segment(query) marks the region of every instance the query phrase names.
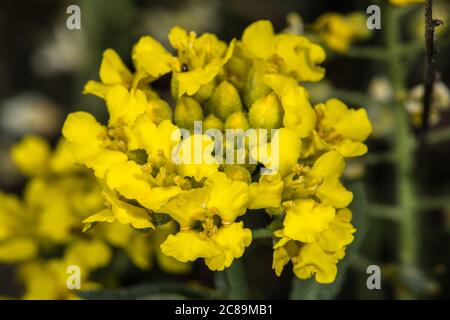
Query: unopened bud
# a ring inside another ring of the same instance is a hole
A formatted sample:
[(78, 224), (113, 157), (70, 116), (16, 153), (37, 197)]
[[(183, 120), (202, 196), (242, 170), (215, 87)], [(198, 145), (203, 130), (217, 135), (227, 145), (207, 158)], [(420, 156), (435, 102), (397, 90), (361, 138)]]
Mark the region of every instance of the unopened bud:
[(242, 111), (242, 105), (238, 90), (231, 83), (227, 81), (222, 81), (214, 90), (210, 100), (209, 99), (210, 110), (221, 119), (224, 120), (231, 114), (238, 111)]
[(178, 101), (175, 109), (174, 120), (177, 126), (181, 128), (190, 129), (188, 130), (193, 130), (194, 126), (194, 121), (199, 121), (203, 120), (203, 112), (201, 107), (199, 103), (194, 99), (190, 97), (181, 97)]
[(265, 97), (259, 99), (254, 102), (249, 111), (249, 123), (252, 128), (258, 128), (273, 129), (281, 127), (282, 123), (283, 113), (283, 109), (275, 93), (271, 93)]
[(171, 120), (173, 112), (172, 109), (167, 102), (161, 99), (152, 99), (148, 100), (148, 110), (149, 116), (152, 121), (157, 124), (165, 120)]
[(214, 129), (222, 130), (224, 125), (223, 121), (219, 118), (213, 114), (210, 114), (204, 119), (203, 124), (203, 130)]
[(235, 112), (229, 115), (226, 119), (225, 124), (225, 128), (228, 129), (241, 129), (246, 130), (250, 127), (249, 126), (248, 120), (246, 116), (243, 112), (239, 111), (240, 112)]

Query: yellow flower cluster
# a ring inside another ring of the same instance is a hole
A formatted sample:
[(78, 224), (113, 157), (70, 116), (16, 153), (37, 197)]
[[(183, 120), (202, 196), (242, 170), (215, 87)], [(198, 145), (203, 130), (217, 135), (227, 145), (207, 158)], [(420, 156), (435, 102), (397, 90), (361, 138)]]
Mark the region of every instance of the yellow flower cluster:
[(400, 6), (404, 6), (414, 4), (422, 4), (426, 1), (424, 0), (389, 0), (392, 5)]
[(332, 50), (340, 53), (344, 53), (348, 51), (349, 47), (353, 42), (365, 39), (370, 36), (370, 30), (367, 28), (366, 23), (367, 16), (362, 12), (355, 12), (345, 15), (333, 12), (329, 12), (320, 16), (313, 24), (313, 29), (323, 43)]
[(148, 269), (151, 265), (151, 257), (154, 252), (164, 270), (177, 273), (185, 271), (189, 266), (169, 259), (159, 251), (159, 243), (174, 231), (174, 224), (168, 224), (152, 235), (141, 236), (129, 228), (119, 223), (100, 226), (96, 233), (82, 234), (84, 218), (102, 209), (104, 201), (100, 186), (89, 170), (75, 165), (73, 157), (69, 152), (64, 139), (60, 140), (54, 152), (44, 139), (36, 136), (27, 136), (11, 148), (11, 155), (17, 167), (30, 178), (25, 188), (23, 199), (0, 192), (0, 262), (18, 264), (18, 277), (25, 287), (24, 299), (60, 299), (77, 297), (66, 286), (68, 266), (75, 265), (80, 268), (82, 289), (100, 286), (89, 279), (90, 272), (107, 265), (111, 262), (113, 255), (113, 248), (120, 248), (127, 254), (132, 262), (141, 269)]
[[(184, 262), (203, 258), (210, 270), (222, 270), (230, 266), (234, 259), (240, 258), (253, 239), (251, 230), (245, 227), (243, 216), (250, 210), (266, 211), (283, 226), (275, 231), (274, 268), (278, 275), (288, 262), (292, 261), (296, 275), (303, 279), (315, 275), (318, 282), (332, 282), (336, 274), (336, 264), (344, 255), (345, 248), (352, 240), (351, 211), (347, 208), (353, 195), (338, 181), (344, 169), (344, 158), (362, 155), (368, 151), (364, 142), (372, 130), (365, 109), (353, 110), (340, 101), (332, 99), (313, 107), (310, 103), (307, 90), (298, 83), (322, 80), (325, 70), (319, 65), (325, 58), (324, 50), (303, 36), (275, 33), (270, 21), (257, 21), (244, 30), (241, 40), (233, 40), (228, 44), (207, 33), (200, 35), (175, 27), (169, 32), (169, 41), (176, 53), (172, 54), (150, 36), (144, 36), (134, 46), (131, 54), (134, 70), (130, 71), (112, 49), (105, 50), (100, 68), (100, 81), (88, 81), (84, 91), (103, 98), (109, 114), (108, 124), (101, 124), (88, 112), (76, 112), (69, 115), (62, 129), (68, 149), (80, 164), (92, 169), (102, 189), (106, 207), (84, 220), (88, 227), (97, 222), (119, 222), (137, 229), (159, 229), (168, 221), (176, 221), (178, 232), (167, 237), (161, 244), (163, 254)], [(275, 129), (267, 141), (247, 142), (240, 146), (226, 144), (224, 149), (235, 148), (236, 153), (242, 152), (245, 159), (255, 158), (261, 165), (223, 162), (219, 159), (211, 136), (195, 131), (195, 121), (201, 121), (204, 129), (216, 129), (224, 135), (230, 129)], [(277, 145), (279, 163), (276, 172), (259, 175), (258, 167), (271, 165), (260, 149)], [(153, 82), (167, 74), (171, 75), (170, 97), (163, 98), (152, 87)], [(183, 154), (196, 153), (192, 146), (200, 148), (201, 160), (187, 163), (174, 161), (174, 149)], [(182, 132), (192, 133), (186, 137)]]

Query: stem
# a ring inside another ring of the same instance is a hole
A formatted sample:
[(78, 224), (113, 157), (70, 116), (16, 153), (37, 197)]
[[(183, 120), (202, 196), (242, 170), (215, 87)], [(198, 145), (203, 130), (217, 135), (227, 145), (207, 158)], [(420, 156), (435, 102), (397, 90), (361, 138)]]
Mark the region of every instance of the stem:
[(243, 265), (241, 260), (234, 260), (231, 266), (225, 270), (229, 291), (228, 298), (232, 300), (238, 300), (247, 299), (249, 295), (247, 281)]
[(433, 0), (426, 0), (425, 5), (425, 67), (424, 84), (425, 90), (423, 100), (424, 111), (423, 114), (423, 121), (422, 130), (427, 130), (429, 126), (429, 117), (432, 101), (433, 89), (436, 76), (435, 53), (434, 34), (435, 26), (440, 24), (433, 21), (432, 8)]
[(252, 238), (255, 239), (273, 238), (273, 233), (269, 229), (263, 228), (259, 228), (261, 229), (256, 229), (252, 231)]
[[(417, 231), (417, 221), (415, 185), (413, 178), (414, 142), (414, 137), (411, 131), (408, 121), (408, 117), (402, 103), (402, 99), (405, 89), (405, 79), (404, 64), (395, 47), (400, 43), (400, 18), (398, 12), (392, 6), (386, 5), (384, 13), (385, 20), (384, 27), (385, 44), (389, 53), (389, 58), (387, 61), (388, 75), (396, 93), (396, 100), (394, 113), (398, 130), (394, 138), (394, 151), (396, 159), (396, 184), (398, 200), (398, 206), (402, 215), (400, 229), (399, 258), (402, 265), (417, 265), (418, 259), (417, 251), (418, 249), (419, 235)], [(412, 298), (412, 295), (408, 295), (401, 298)]]

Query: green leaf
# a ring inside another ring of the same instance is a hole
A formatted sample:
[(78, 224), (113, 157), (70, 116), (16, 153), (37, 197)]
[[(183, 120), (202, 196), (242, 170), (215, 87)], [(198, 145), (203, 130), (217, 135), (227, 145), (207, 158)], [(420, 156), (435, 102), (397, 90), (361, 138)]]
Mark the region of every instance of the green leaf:
[(350, 186), (350, 190), (354, 193), (354, 199), (350, 207), (353, 213), (353, 218), (352, 223), (357, 230), (355, 237), (355, 241), (346, 248), (347, 256), (338, 265), (338, 273), (335, 281), (330, 284), (319, 284), (312, 278), (305, 280), (301, 280), (295, 277), (293, 281), (290, 295), (290, 299), (303, 300), (314, 300), (319, 299), (324, 300), (333, 299), (338, 295), (342, 288), (351, 259), (350, 257), (357, 254), (361, 246), (367, 231), (367, 225), (368, 221), (367, 216), (367, 201), (365, 191), (362, 183), (355, 183)]
[(88, 300), (131, 300), (154, 299), (161, 299), (162, 296), (165, 299), (204, 299), (209, 298), (210, 294), (206, 289), (194, 288), (178, 283), (167, 283), (163, 283), (155, 284), (156, 283), (142, 285), (128, 288), (105, 290), (95, 290), (77, 291), (77, 295), (82, 298)]

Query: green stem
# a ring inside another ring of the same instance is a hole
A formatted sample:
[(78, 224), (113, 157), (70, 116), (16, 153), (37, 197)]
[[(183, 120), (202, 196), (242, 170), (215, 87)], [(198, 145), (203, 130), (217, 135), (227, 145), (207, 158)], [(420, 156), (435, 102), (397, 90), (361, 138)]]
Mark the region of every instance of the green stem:
[(272, 238), (273, 237), (273, 233), (269, 229), (263, 228), (259, 229), (256, 229), (252, 231), (252, 237), (253, 239), (257, 239)]
[(379, 218), (396, 221), (398, 222), (401, 221), (401, 212), (397, 206), (393, 206), (381, 204), (375, 204), (375, 203), (369, 205), (369, 216), (375, 218)]
[(249, 296), (247, 281), (244, 268), (241, 260), (237, 259), (239, 260), (234, 260), (231, 266), (225, 270), (228, 287), (229, 289), (228, 298), (232, 300), (238, 300), (247, 299)]
[[(399, 253), (399, 259), (402, 265), (409, 266), (416, 266), (418, 263), (418, 253), (419, 234), (417, 231), (417, 211), (415, 183), (413, 179), (414, 141), (414, 137), (411, 131), (408, 121), (408, 116), (402, 104), (402, 97), (405, 91), (405, 66), (402, 60), (401, 56), (396, 48), (400, 42), (400, 20), (399, 11), (396, 11), (392, 6), (386, 5), (383, 11), (385, 20), (384, 27), (385, 44), (390, 57), (387, 61), (388, 75), (396, 94), (396, 100), (394, 112), (397, 128), (397, 133), (394, 138), (394, 151), (396, 159), (396, 184), (398, 200), (398, 204), (401, 214)], [(412, 295), (405, 295), (400, 298), (412, 298)]]

